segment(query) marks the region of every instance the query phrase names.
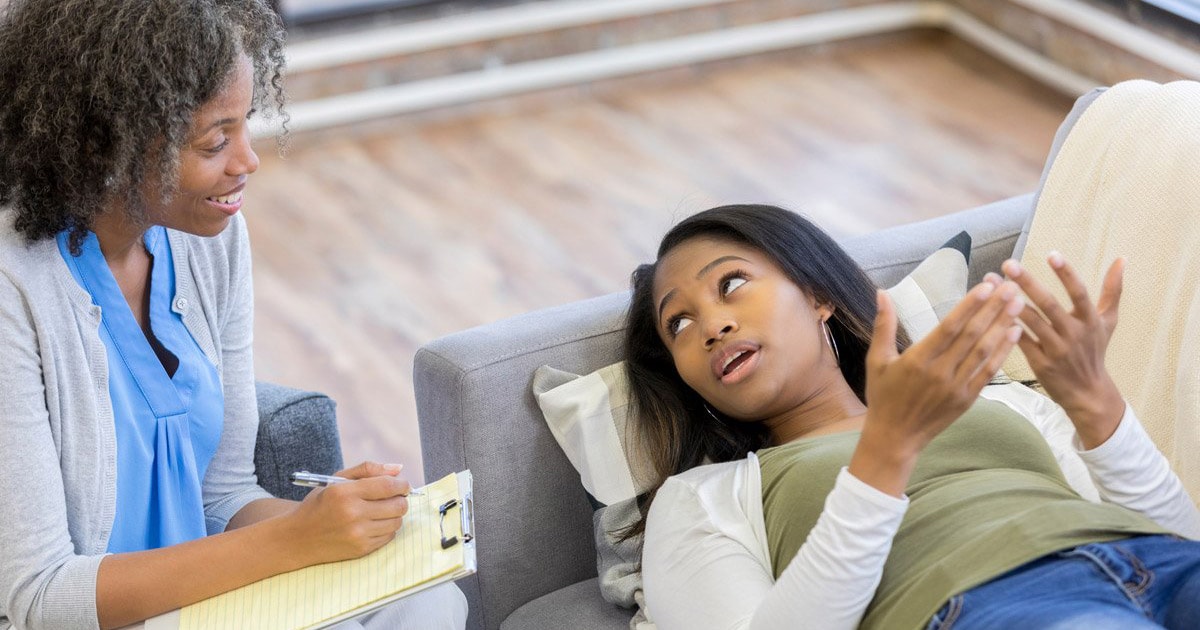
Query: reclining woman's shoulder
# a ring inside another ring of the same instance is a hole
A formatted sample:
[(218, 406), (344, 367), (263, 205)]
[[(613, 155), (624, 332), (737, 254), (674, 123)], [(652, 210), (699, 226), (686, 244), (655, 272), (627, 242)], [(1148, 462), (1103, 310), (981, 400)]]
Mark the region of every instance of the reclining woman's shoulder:
[(701, 465), (668, 478), (657, 492), (652, 508), (667, 509), (677, 509), (684, 504), (690, 504), (705, 511), (722, 513), (745, 512), (750, 505), (760, 505), (761, 483), (757, 458), (751, 453), (747, 458), (726, 462)]
[[(749, 458), (725, 462), (703, 464), (669, 477), (668, 482), (672, 480), (694, 488), (710, 485), (730, 482), (744, 474), (744, 470), (751, 461), (752, 454)], [(755, 458), (754, 463), (758, 465)]]

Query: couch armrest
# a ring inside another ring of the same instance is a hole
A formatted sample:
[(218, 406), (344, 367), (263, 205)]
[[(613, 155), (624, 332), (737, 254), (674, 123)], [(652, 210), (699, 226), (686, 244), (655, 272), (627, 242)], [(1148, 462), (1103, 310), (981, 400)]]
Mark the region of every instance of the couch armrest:
[(592, 534), (592, 509), (578, 475), (548, 429), (531, 391), (532, 372), (545, 363), (581, 375), (618, 360), (623, 317), (628, 298), (625, 292), (526, 314), (437, 339), (419, 349), (414, 360), (414, 382), (426, 480), (469, 467), (473, 473), (478, 573), (458, 582), (469, 602), (468, 630), (496, 630), (508, 615), (525, 603), (561, 588), (596, 576), (595, 552)]
[(276, 497), (300, 500), (307, 494), (307, 489), (290, 484), (289, 474), (299, 470), (328, 474), (342, 469), (343, 465), (335, 413), (336, 403), (327, 396), (260, 381), (256, 383), (259, 414), (259, 424), (254, 459), (259, 485)]

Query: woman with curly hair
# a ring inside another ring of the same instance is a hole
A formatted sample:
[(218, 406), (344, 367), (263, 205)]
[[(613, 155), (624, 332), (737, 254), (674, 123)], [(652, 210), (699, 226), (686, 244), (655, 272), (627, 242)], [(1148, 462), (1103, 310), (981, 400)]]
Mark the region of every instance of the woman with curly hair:
[[(240, 214), (248, 176), (258, 168), (246, 121), (258, 108), (274, 116), (282, 112), (283, 30), (264, 0), (17, 0), (0, 17), (0, 259), (0, 504), (0, 628), (92, 629), (122, 627), (288, 570), (365, 555), (389, 541), (402, 523), (409, 486), (396, 467), (365, 463), (338, 474), (353, 480), (311, 493), (300, 503), (273, 498), (255, 484), (253, 457), (257, 420), (252, 359), (252, 294), (247, 230)], [(364, 622), (373, 627), (462, 628), (466, 601), (451, 584), (402, 601)]]
[[(1189, 628), (1200, 628), (1200, 544), (1178, 536), (1200, 537), (1200, 514), (1103, 367), (1105, 353), (1116, 323), (1124, 263), (1113, 263), (1095, 304), (1067, 261), (1053, 254), (1049, 261), (1072, 300), (1064, 306), (1014, 260), (1003, 265), (1010, 281), (990, 273), (924, 338), (909, 343), (891, 301), (829, 236), (800, 216), (772, 206), (717, 207), (684, 220), (662, 239), (656, 261), (635, 271), (625, 350), (632, 394), (660, 482), (637, 529), (644, 533), (643, 574), (647, 613), (660, 629), (842, 629)], [(1054, 445), (1016, 409), (1054, 406), (1021, 384), (1008, 383), (1005, 398), (979, 395), (1018, 343), (1042, 385), (1076, 430), (1076, 446)], [(1104, 502), (1081, 499), (1059, 466), (1069, 458), (1081, 458)]]

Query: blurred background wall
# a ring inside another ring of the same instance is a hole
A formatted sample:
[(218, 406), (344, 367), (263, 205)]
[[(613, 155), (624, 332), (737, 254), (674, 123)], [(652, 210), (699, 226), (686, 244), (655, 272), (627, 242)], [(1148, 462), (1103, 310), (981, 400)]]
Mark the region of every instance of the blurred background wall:
[(908, 2), (875, 0), (281, 0), (275, 4), (289, 28), (290, 130), (286, 152), (277, 144), (278, 120), (258, 126), (261, 169), (250, 181), (245, 208), (255, 251), (257, 373), (261, 378), (328, 393), (337, 400), (346, 459), (405, 463), (413, 480), (422, 480), (411, 367), (416, 348), (439, 336), (531, 310), (623, 290), (633, 266), (651, 259), (659, 237), (681, 217), (721, 203), (766, 202), (803, 212), (840, 238), (943, 214), (1034, 190), (1055, 129), (1079, 92), (1130, 78), (1200, 78), (1200, 0), (956, 0)]

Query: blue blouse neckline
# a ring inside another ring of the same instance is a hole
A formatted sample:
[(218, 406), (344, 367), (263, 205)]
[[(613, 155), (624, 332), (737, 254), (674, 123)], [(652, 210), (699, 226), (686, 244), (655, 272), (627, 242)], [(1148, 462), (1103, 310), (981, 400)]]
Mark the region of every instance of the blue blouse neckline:
[(117, 440), (117, 511), (108, 547), (109, 552), (132, 551), (163, 547), (206, 535), (201, 488), (205, 470), (217, 447), (223, 422), (223, 397), (218, 374), (182, 322), (182, 318), (171, 310), (175, 289), (173, 261), (165, 228), (153, 227), (144, 236), (144, 246), (153, 259), (148, 287), (150, 334), (180, 361), (173, 375), (169, 374), (133, 314), (102, 253), (96, 235), (88, 233), (79, 256), (69, 254), (67, 233), (59, 234), (60, 251), (77, 282), (86, 290), (101, 311), (100, 333), (107, 353), (109, 388)]

